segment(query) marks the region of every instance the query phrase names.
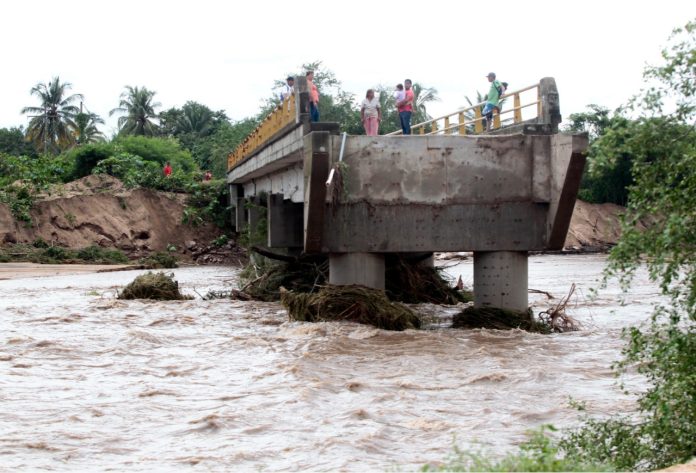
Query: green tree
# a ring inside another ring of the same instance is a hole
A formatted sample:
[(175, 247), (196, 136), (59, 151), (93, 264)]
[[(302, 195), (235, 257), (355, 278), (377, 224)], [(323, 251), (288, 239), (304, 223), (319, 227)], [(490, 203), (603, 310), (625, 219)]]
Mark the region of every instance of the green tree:
[(210, 147), (207, 143), (212, 135), (222, 126), (230, 123), (223, 110), (215, 112), (208, 107), (193, 101), (189, 101), (181, 108), (172, 108), (160, 114), (160, 119), (162, 134), (178, 139), (182, 147), (190, 151), (194, 159), (202, 169), (210, 169), (211, 163)]
[(77, 179), (91, 174), (93, 169), (99, 162), (112, 156), (115, 151), (112, 143), (100, 142), (94, 143), (86, 143), (65, 152), (60, 155), (73, 164), (73, 168), (69, 177), (73, 179)]
[(153, 101), (156, 92), (148, 90), (146, 87), (139, 88), (139, 87), (126, 86), (124, 91), (121, 95), (121, 99), (118, 107), (110, 111), (109, 115), (119, 114), (125, 114), (118, 118), (119, 134), (126, 135), (135, 135), (154, 136), (158, 134), (158, 125), (155, 121), (157, 118), (157, 113), (155, 109), (161, 106), (161, 103)]
[(437, 90), (432, 87), (427, 87), (419, 83), (412, 83), (412, 89), (414, 93), (415, 101), (412, 118), (412, 124), (417, 124), (433, 119), (427, 112), (427, 106), (430, 102), (439, 101), (439, 97), (437, 95)]
[(221, 178), (225, 177), (227, 170), (227, 157), (256, 127), (258, 123), (257, 119), (253, 118), (246, 119), (232, 123), (226, 122), (221, 123), (215, 133), (200, 143), (198, 152), (210, 158), (204, 167), (211, 170), (216, 178)]
[(87, 113), (79, 112), (75, 117), (74, 121), (75, 125), (74, 133), (76, 145), (101, 142), (105, 141), (105, 136), (97, 127), (98, 124), (104, 124), (104, 120), (100, 118), (97, 114), (86, 112)]
[(38, 151), (55, 153), (72, 145), (75, 141), (72, 131), (75, 127), (74, 119), (80, 109), (73, 104), (84, 97), (80, 94), (67, 95), (68, 90), (72, 89), (72, 84), (68, 82), (60, 82), (58, 75), (47, 83), (38, 83), (31, 89), (30, 93), (38, 97), (41, 102), (39, 107), (29, 106), (22, 109), (21, 114), (30, 114), (31, 118), (26, 132), (27, 139), (33, 142)]
[(583, 175), (579, 198), (588, 202), (597, 203), (609, 202), (625, 206), (628, 200), (629, 186), (633, 184), (632, 167), (635, 153), (633, 141), (639, 129), (635, 126), (638, 122), (627, 119), (619, 109), (612, 114), (608, 109), (593, 104), (588, 106), (588, 112), (570, 114), (569, 123), (564, 130), (572, 133), (587, 132), (590, 139), (590, 144), (588, 152), (588, 162)]
[(25, 135), (22, 127), (16, 127), (12, 128), (0, 128), (0, 153), (4, 153), (8, 155), (17, 156), (23, 156), (36, 157), (37, 153), (32, 144), (25, 139)]
[[(627, 291), (637, 268), (646, 265), (651, 280), (657, 282), (670, 303), (656, 307), (649, 322), (626, 331), (628, 343), (618, 367), (622, 373), (630, 368), (645, 376), (649, 384), (648, 390), (638, 393), (639, 418), (635, 419), (618, 417), (603, 421), (592, 421), (566, 438), (563, 445), (571, 455), (608, 461), (621, 470), (640, 470), (655, 469), (687, 460), (696, 454), (696, 299), (696, 140), (694, 92), (696, 88), (696, 20), (692, 20), (683, 28), (675, 30), (671, 38), (672, 45), (663, 51), (664, 65), (647, 68), (643, 77), (652, 84), (631, 102), (632, 109), (643, 114), (634, 124), (629, 143), (634, 162), (632, 170), (635, 183), (629, 188), (629, 199), (620, 241), (611, 252), (607, 274), (618, 277)], [(647, 228), (640, 230), (639, 222), (649, 222)]]
[(170, 162), (175, 171), (181, 170), (185, 173), (197, 172), (198, 168), (189, 151), (182, 148), (176, 139), (159, 137), (133, 136), (120, 136), (113, 142), (116, 153), (126, 152), (125, 153), (137, 156), (148, 162), (152, 162), (158, 165), (160, 170), (164, 164), (168, 161)]

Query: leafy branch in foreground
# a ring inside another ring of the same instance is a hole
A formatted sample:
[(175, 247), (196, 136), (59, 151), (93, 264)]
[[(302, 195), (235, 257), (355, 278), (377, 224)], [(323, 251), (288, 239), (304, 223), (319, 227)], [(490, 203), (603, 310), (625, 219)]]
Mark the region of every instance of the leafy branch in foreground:
[[(644, 470), (660, 468), (687, 460), (696, 455), (696, 303), (696, 130), (693, 123), (696, 113), (694, 94), (696, 90), (696, 21), (692, 20), (683, 28), (674, 31), (671, 48), (663, 51), (664, 67), (647, 67), (644, 79), (658, 81), (632, 101), (632, 107), (648, 116), (638, 120), (629, 146), (634, 159), (632, 171), (635, 183), (629, 189), (629, 203), (622, 227), (622, 237), (611, 253), (605, 279), (617, 277), (627, 292), (638, 268), (646, 266), (650, 280), (659, 283), (662, 294), (671, 300), (668, 306), (656, 306), (649, 322), (623, 331), (628, 343), (623, 352), (624, 358), (616, 366), (620, 374), (632, 368), (647, 379), (648, 389), (638, 394), (639, 413), (635, 418), (615, 417), (605, 420), (590, 420), (566, 436), (560, 445), (573, 457), (610, 463), (619, 470)], [(669, 114), (664, 111), (670, 99), (675, 108)], [(640, 222), (649, 222), (646, 228), (641, 228)]]

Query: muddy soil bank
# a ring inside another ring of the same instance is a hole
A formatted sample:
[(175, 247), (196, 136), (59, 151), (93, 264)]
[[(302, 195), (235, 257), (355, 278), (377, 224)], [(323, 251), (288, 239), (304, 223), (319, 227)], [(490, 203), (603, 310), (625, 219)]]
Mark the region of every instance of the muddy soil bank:
[(206, 263), (238, 264), (240, 255), (233, 244), (214, 246), (210, 244), (223, 232), (211, 223), (193, 226), (182, 223), (183, 212), (186, 206), (187, 195), (141, 188), (127, 189), (120, 180), (107, 175), (92, 175), (61, 186), (53, 186), (49, 191), (38, 195), (31, 211), (31, 224), (15, 220), (8, 204), (0, 204), (0, 244), (30, 243), (40, 238), (51, 244), (74, 249), (95, 245), (121, 250), (132, 258), (138, 258), (154, 252), (171, 250), (176, 247), (175, 253), (181, 258)]

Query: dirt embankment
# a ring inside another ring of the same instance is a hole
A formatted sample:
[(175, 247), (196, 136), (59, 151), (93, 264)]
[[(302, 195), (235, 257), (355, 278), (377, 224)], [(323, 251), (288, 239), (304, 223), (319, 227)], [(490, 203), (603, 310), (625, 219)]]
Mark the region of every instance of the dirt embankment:
[(618, 242), (620, 235), (620, 216), (625, 211), (624, 207), (614, 204), (607, 203), (603, 204), (592, 204), (578, 200), (575, 205), (569, 229), (564, 246), (566, 251), (606, 251)]
[(38, 196), (31, 213), (32, 225), (16, 221), (7, 205), (0, 203), (0, 244), (17, 243), (30, 243), (40, 238), (50, 243), (71, 248), (82, 248), (95, 244), (107, 248), (117, 248), (132, 257), (140, 257), (156, 251), (165, 251), (175, 245), (179, 254), (194, 257), (220, 235), (220, 230), (210, 223), (194, 227), (182, 223), (183, 211), (186, 205), (186, 195), (156, 191), (142, 188), (126, 189), (118, 179), (105, 175), (92, 175), (61, 186), (54, 186), (50, 192)]

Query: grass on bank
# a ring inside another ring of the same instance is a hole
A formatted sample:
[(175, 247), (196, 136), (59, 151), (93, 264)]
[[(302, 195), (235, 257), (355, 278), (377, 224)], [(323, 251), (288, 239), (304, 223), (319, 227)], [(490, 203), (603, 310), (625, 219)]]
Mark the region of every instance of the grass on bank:
[(43, 240), (38, 239), (31, 244), (15, 244), (8, 246), (0, 247), (0, 262), (27, 262), (43, 264), (126, 264), (130, 262), (128, 258), (121, 250), (107, 249), (94, 245), (75, 250), (59, 246), (51, 246)]
[(582, 459), (569, 456), (547, 432), (556, 430), (552, 425), (543, 425), (539, 429), (528, 432), (530, 438), (519, 446), (518, 450), (496, 460), (489, 455), (482, 453), (475, 453), (462, 450), (455, 446), (451, 455), (443, 463), (435, 465), (431, 464), (424, 465), (420, 470), (426, 472), (441, 471), (464, 472), (578, 472), (589, 471), (593, 472), (614, 471), (609, 465), (593, 462), (588, 462)]

